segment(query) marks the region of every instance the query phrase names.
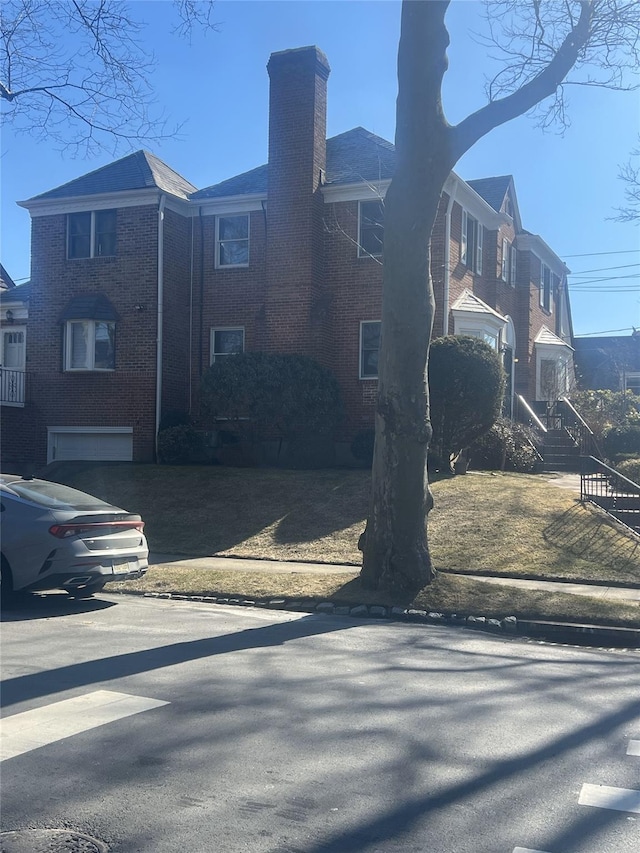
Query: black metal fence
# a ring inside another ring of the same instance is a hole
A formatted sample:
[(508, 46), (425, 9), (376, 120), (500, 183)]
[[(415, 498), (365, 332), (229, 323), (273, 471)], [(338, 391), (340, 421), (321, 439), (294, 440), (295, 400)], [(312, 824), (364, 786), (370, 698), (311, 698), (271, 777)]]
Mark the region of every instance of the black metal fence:
[(25, 405), (26, 400), (26, 372), (24, 371), (0, 367), (0, 403), (19, 406)]
[(593, 456), (583, 458), (581, 476), (581, 501), (594, 503), (634, 532), (640, 534), (640, 484), (635, 483)]

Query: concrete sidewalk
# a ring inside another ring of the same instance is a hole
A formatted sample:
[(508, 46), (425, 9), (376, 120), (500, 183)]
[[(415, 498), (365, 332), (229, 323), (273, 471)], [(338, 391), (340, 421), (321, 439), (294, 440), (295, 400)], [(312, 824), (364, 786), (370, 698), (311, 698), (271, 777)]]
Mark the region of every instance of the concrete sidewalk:
[[(208, 557), (188, 558), (179, 555), (151, 554), (149, 558), (150, 567), (159, 568), (183, 568), (218, 571), (259, 572), (274, 574), (282, 573), (291, 574), (358, 574), (361, 566), (249, 559), (212, 556)], [(489, 577), (465, 573), (464, 576), (479, 581), (510, 586), (523, 589), (560, 592), (594, 597), (609, 600), (632, 601), (640, 601), (640, 588), (610, 586), (606, 583), (600, 584), (531, 580), (497, 577)]]

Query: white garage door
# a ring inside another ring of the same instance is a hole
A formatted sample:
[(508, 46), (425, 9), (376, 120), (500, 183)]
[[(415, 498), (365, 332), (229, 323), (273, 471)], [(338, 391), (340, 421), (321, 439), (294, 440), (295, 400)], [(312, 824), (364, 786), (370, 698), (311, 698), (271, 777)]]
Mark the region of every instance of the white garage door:
[(77, 460), (112, 461), (132, 461), (132, 430), (127, 428), (107, 430), (97, 428), (82, 430), (78, 429), (50, 428), (49, 433), (49, 462), (56, 461)]

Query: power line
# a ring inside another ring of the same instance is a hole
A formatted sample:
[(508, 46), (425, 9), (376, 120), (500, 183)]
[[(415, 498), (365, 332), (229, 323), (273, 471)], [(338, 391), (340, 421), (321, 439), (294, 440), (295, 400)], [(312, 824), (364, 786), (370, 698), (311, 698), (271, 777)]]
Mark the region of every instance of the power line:
[(576, 338), (592, 336), (598, 336), (603, 335), (620, 332), (634, 332), (636, 328), (632, 327), (628, 327), (623, 329), (609, 330), (597, 332), (585, 333), (579, 335), (575, 335), (572, 337)]
[(573, 272), (568, 275), (571, 277), (578, 276), (596, 272), (602, 272), (611, 270), (615, 270), (631, 268), (640, 266), (640, 262), (631, 264), (612, 267), (602, 268), (597, 268), (595, 269), (577, 272)]
[(627, 250), (616, 251), (608, 252), (586, 253), (565, 255), (560, 254), (559, 256), (563, 258), (586, 257), (590, 257), (608, 255), (616, 255), (621, 254), (636, 253), (640, 252), (640, 247), (639, 249)]

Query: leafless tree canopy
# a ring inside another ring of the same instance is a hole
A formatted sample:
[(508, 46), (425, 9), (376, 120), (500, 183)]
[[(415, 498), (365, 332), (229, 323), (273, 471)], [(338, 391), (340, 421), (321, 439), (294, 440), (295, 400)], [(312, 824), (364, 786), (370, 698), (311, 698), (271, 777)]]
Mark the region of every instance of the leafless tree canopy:
[[(559, 83), (555, 93), (534, 109), (538, 125), (545, 129), (554, 126), (561, 130), (569, 124), (567, 109), (567, 90), (573, 85), (587, 85), (628, 91), (637, 87), (634, 77), (640, 67), (640, 3), (635, 0), (505, 0), (485, 0), (485, 15), (490, 35), (478, 39), (487, 45), (493, 58), (500, 61), (501, 69), (487, 82), (486, 93), (491, 102), (514, 92), (537, 77), (552, 64), (564, 45), (578, 34), (581, 45), (570, 73)], [(585, 33), (579, 33), (581, 17), (585, 22)]]
[[(613, 219), (619, 222), (631, 222), (640, 223), (640, 167), (636, 166), (634, 161), (630, 161), (621, 168), (619, 174), (620, 179), (624, 182), (625, 186), (624, 193), (625, 199), (625, 203), (623, 207), (617, 208), (617, 214)], [(632, 157), (640, 159), (640, 146), (632, 152)]]
[[(63, 0), (53, 3), (48, 0), (3, 0), (0, 9), (0, 102), (4, 121), (11, 122), (15, 129), (51, 141), (72, 154), (89, 154), (98, 149), (132, 148), (142, 140), (158, 139), (176, 132), (177, 128), (168, 128), (166, 116), (156, 105), (150, 78), (156, 59), (144, 42), (145, 25), (133, 12), (143, 13), (144, 4), (135, 5), (118, 0)], [(213, 0), (175, 0), (177, 22), (174, 31), (180, 36), (190, 38), (193, 26), (205, 31), (216, 28), (212, 18)]]

